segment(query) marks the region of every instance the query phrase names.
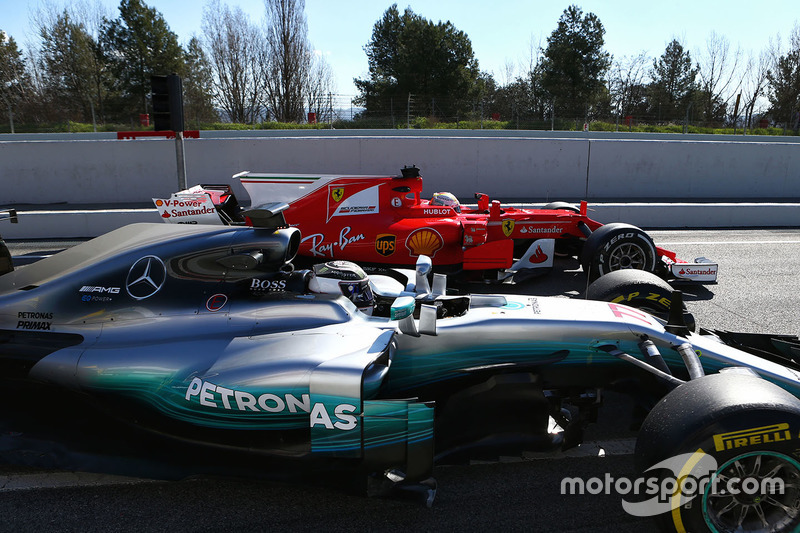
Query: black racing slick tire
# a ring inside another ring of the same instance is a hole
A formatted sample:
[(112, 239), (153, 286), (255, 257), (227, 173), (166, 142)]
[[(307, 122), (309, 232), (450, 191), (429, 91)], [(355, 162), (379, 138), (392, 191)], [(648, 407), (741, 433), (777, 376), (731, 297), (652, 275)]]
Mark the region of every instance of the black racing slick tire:
[[(671, 296), (674, 289), (664, 280), (656, 275), (642, 270), (627, 269), (610, 272), (592, 282), (587, 289), (586, 298), (592, 300), (620, 303), (645, 311), (664, 320), (668, 320), (671, 304)], [(693, 332), (696, 328), (696, 324), (693, 316), (683, 306), (683, 315), (686, 326)]]
[[(571, 256), (578, 257), (583, 246), (583, 240), (575, 237), (565, 237), (556, 239), (555, 246), (555, 254), (558, 256)], [(545, 205), (540, 209), (547, 210), (564, 210), (579, 214), (581, 208), (573, 204), (562, 201), (556, 201)], [(528, 245), (534, 240), (528, 240)], [(527, 251), (527, 245), (522, 252)]]
[(640, 228), (624, 223), (612, 223), (600, 227), (589, 236), (584, 245), (581, 254), (581, 264), (584, 271), (588, 273), (590, 280), (596, 279), (613, 271), (627, 269), (637, 269), (655, 273), (659, 260), (655, 246), (651, 238)]
[(543, 210), (567, 210), (576, 213), (580, 213), (580, 208), (576, 205), (561, 201), (553, 202), (547, 204), (542, 207)]
[(720, 532), (751, 531), (792, 532), (800, 530), (800, 463), (798, 459), (800, 440), (800, 400), (780, 387), (749, 373), (725, 372), (692, 380), (670, 392), (651, 410), (640, 430), (635, 449), (636, 470), (647, 480), (644, 484), (660, 494), (657, 498), (637, 497), (639, 501), (631, 504), (632, 497), (627, 497), (626, 510), (641, 516), (653, 516), (662, 531)]

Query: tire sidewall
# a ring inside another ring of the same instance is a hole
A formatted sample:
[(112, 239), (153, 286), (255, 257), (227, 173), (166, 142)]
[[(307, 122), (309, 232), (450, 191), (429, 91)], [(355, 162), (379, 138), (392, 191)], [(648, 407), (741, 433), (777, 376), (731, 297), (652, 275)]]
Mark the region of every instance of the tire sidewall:
[[(693, 462), (704, 456), (711, 456), (716, 463), (716, 471), (704, 476), (706, 480), (705, 490), (696, 492), (693, 498), (673, 503), (673, 510), (654, 516), (661, 529), (672, 531), (714, 531), (709, 501), (713, 501), (712, 489), (726, 489), (724, 477), (720, 477), (714, 486), (714, 481), (725, 466), (735, 460), (750, 462), (757, 456), (773, 461), (778, 460), (788, 465), (787, 469), (800, 476), (800, 400), (773, 384), (753, 376), (713, 374), (682, 385), (661, 401), (651, 412), (642, 427), (637, 444), (636, 455), (637, 467), (641, 472), (666, 459), (680, 457), (688, 457), (683, 465), (673, 465), (669, 477), (661, 470), (661, 483), (667, 477), (678, 478), (682, 475), (705, 475), (693, 469)], [(790, 494), (793, 503), (800, 496), (800, 490)], [(796, 522), (791, 529), (796, 529), (800, 522)], [(688, 387), (690, 394), (680, 388)]]
[[(619, 303), (643, 310), (664, 320), (668, 320), (672, 301), (672, 293), (674, 289), (663, 279), (652, 273), (640, 270), (628, 269), (611, 272), (597, 279), (590, 284), (586, 292), (586, 299)], [(696, 325), (694, 317), (684, 306), (683, 311), (684, 320), (688, 328), (692, 331), (696, 331)]]
[(581, 256), (581, 261), (584, 271), (589, 272), (591, 280), (612, 272), (611, 260), (620, 247), (628, 245), (633, 245), (639, 248), (643, 254), (644, 264), (642, 270), (652, 272), (656, 270), (658, 258), (656, 248), (651, 238), (641, 229), (633, 225), (621, 223), (606, 224), (591, 234), (585, 244)]
[(587, 299), (620, 303), (633, 307), (645, 310), (652, 310), (654, 315), (668, 315), (670, 309), (672, 288), (668, 283), (654, 274), (644, 271), (628, 269), (611, 272), (592, 282), (587, 289)]
[[(712, 527), (713, 522), (708, 509), (709, 500), (714, 490), (727, 490), (726, 483), (720, 475), (723, 469), (733, 461), (745, 459), (756, 455), (781, 457), (784, 461), (791, 461), (800, 473), (800, 464), (795, 454), (800, 433), (800, 416), (790, 416), (786, 413), (772, 412), (765, 410), (755, 410), (745, 414), (733, 415), (729, 418), (717, 421), (704, 435), (698, 435), (698, 443), (676, 450), (675, 456), (683, 454), (693, 454), (680, 471), (688, 475), (692, 470), (690, 462), (697, 458), (693, 455), (697, 452), (713, 457), (718, 467), (717, 471), (709, 477), (705, 477), (706, 489), (670, 512), (658, 516), (657, 521), (672, 530), (693, 532), (719, 529)], [(750, 438), (765, 437), (782, 439), (769, 443), (749, 444), (729, 449), (718, 450), (715, 441), (730, 442), (730, 433), (751, 431), (755, 434)], [(769, 431), (765, 428), (774, 428), (776, 431)]]

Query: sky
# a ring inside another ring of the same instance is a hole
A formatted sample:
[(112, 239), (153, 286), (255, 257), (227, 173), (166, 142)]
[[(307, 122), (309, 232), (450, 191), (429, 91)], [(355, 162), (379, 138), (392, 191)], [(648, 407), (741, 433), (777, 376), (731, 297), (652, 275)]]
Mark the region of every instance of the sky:
[[(410, 7), (415, 13), (435, 22), (448, 20), (469, 37), (481, 70), (492, 73), (498, 83), (505, 84), (510, 66), (514, 75), (524, 74), (533, 47), (546, 47), (546, 39), (557, 26), (558, 19), (570, 4), (578, 5), (585, 14), (591, 12), (598, 16), (605, 29), (605, 50), (618, 58), (646, 53), (653, 58), (659, 57), (671, 40), (678, 39), (696, 60), (712, 32), (727, 38), (733, 50), (738, 47), (745, 53), (758, 53), (767, 48), (771, 39), (786, 50), (790, 33), (800, 22), (800, 2), (796, 0), (763, 0), (759, 2), (739, 0), (674, 0), (667, 2), (640, 0), (589, 0), (558, 3), (551, 0), (493, 0), (409, 0), (396, 2), (400, 10)], [(357, 93), (351, 79), (368, 77), (368, 65), (364, 47), (370, 39), (373, 27), (391, 4), (391, 0), (305, 0), (309, 41), (333, 68), (337, 94), (352, 95)], [(144, 0), (147, 5), (159, 11), (183, 45), (194, 35), (201, 36), (202, 9), (206, 0)], [(68, 0), (0, 0), (0, 29), (12, 36), (20, 48), (27, 48), (33, 36), (30, 19), (45, 3), (66, 6)], [(220, 0), (230, 6), (238, 6), (256, 23), (262, 22), (264, 11), (263, 0)], [(119, 0), (90, 0), (100, 2), (112, 18), (119, 17)]]

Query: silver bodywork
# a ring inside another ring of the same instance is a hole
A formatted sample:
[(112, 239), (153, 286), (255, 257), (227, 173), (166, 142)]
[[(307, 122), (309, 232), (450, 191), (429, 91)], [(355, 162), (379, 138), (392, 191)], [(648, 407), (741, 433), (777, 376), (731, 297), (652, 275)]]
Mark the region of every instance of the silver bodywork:
[[(0, 362), (9, 369), (2, 377), (77, 393), (98, 407), (114, 406), (114, 416), (125, 417), (129, 407), (137, 409), (137, 424), (147, 426), (149, 417), (184, 438), (203, 440), (193, 428), (206, 428), (236, 436), (255, 432), (272, 434), (262, 451), (283, 455), (350, 458), (379, 469), (398, 464), (418, 478), (430, 469), (435, 421), (433, 400), (440, 401), (478, 379), (516, 372), (542, 376), (540, 387), (602, 387), (607, 375), (634, 370), (632, 366), (608, 353), (612, 349), (643, 359), (639, 346), (643, 340), (653, 341), (668, 366), (680, 374), (685, 364), (677, 348), (687, 343), (698, 356), (706, 373), (730, 366), (747, 366), (796, 395), (800, 394), (800, 374), (788, 367), (728, 346), (712, 335), (670, 333), (661, 321), (641, 311), (613, 303), (527, 296), (448, 295), (442, 276), (428, 284), (426, 262), (389, 296), (410, 299), (420, 318), (391, 319), (364, 315), (344, 296), (308, 293), (308, 272), (293, 272), (289, 266), (300, 238), (296, 229), (268, 230), (243, 227), (142, 224), (121, 229), (0, 277), (0, 328), (5, 340), (0, 347)], [(455, 302), (461, 306), (458, 313), (437, 318), (437, 309)], [(376, 292), (393, 285), (376, 279)]]

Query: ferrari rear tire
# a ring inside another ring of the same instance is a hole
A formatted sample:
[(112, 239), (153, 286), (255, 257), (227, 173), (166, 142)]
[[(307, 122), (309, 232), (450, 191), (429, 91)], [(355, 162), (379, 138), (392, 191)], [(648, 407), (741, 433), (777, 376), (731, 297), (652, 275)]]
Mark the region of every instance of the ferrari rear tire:
[[(569, 256), (577, 257), (583, 245), (583, 240), (573, 237), (566, 236), (555, 240), (555, 255), (564, 257)], [(546, 204), (541, 208), (544, 210), (566, 210), (576, 214), (580, 213), (580, 208), (573, 204), (562, 201), (557, 201)], [(530, 239), (529, 243), (534, 241)]]
[(661, 498), (646, 499), (635, 504), (634, 514), (654, 516), (663, 531), (762, 531), (787, 532), (800, 530), (800, 464), (797, 453), (800, 436), (800, 400), (780, 387), (751, 374), (725, 372), (702, 377), (680, 386), (666, 396), (651, 410), (640, 430), (635, 451), (636, 468), (659, 488)]
[[(656, 275), (642, 270), (627, 269), (614, 271), (602, 276), (591, 283), (587, 289), (586, 298), (592, 300), (620, 303), (645, 311), (664, 320), (668, 320), (671, 303), (671, 296), (674, 289), (664, 280)], [(684, 305), (683, 312), (684, 320), (688, 328), (693, 331), (697, 328), (694, 318)]]
[(579, 207), (573, 204), (566, 202), (560, 201), (548, 203), (541, 208), (547, 210), (567, 210), (575, 213), (579, 213), (580, 211)]
[(612, 271), (628, 269), (635, 269), (653, 272), (657, 269), (658, 260), (656, 248), (651, 238), (640, 228), (624, 223), (612, 223), (600, 227), (589, 236), (584, 245), (581, 254), (581, 264), (584, 271), (588, 273), (590, 280), (596, 279)]

